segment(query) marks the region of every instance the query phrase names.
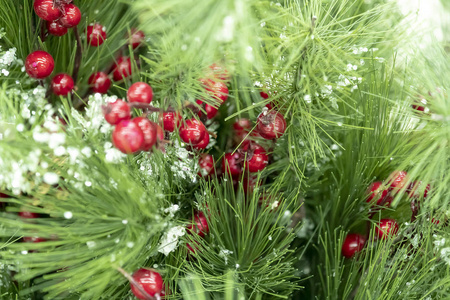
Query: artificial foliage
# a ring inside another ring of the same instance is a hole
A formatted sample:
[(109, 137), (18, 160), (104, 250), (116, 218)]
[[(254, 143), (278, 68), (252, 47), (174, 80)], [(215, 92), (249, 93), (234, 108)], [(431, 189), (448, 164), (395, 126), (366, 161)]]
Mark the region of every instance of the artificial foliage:
[(233, 0), (134, 0), (0, 0), (0, 299), (385, 299), (450, 299), (450, 98), (450, 65), (448, 40), (422, 41), (430, 32), (410, 31), (413, 19), (403, 15), (393, 1), (377, 0)]

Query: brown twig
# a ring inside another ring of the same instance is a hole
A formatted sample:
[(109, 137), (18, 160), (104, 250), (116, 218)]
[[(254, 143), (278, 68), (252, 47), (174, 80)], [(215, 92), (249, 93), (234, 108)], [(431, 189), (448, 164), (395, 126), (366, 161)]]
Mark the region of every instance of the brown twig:
[(133, 108), (142, 109), (147, 111), (148, 112), (161, 112), (161, 109), (145, 103), (133, 102), (127, 104), (130, 106), (128, 107)]

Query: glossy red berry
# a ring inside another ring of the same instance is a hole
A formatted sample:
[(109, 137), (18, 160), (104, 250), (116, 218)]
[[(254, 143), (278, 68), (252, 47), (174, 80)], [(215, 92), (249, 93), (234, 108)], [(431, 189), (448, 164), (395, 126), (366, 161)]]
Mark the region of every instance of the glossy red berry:
[(141, 150), (144, 144), (145, 137), (143, 132), (137, 124), (129, 120), (125, 120), (116, 125), (112, 134), (112, 139), (113, 143), (117, 149), (124, 153), (129, 154), (137, 152)]
[(196, 119), (189, 119), (183, 124), (182, 125), (179, 131), (180, 136), (183, 142), (188, 143), (186, 144), (196, 145), (202, 141), (206, 133), (207, 134), (208, 134), (206, 129), (203, 123), (200, 121)]
[(137, 82), (133, 84), (132, 84), (128, 90), (127, 93), (128, 101), (131, 102), (145, 103), (147, 104), (151, 103), (153, 96), (153, 91), (151, 87), (151, 86), (146, 83), (142, 82)]
[(251, 130), (252, 126), (252, 122), (248, 119), (244, 118), (239, 118), (233, 125), (233, 129), (238, 132), (241, 131), (247, 131)]
[(65, 73), (60, 73), (53, 77), (52, 81), (51, 82), (51, 87), (54, 94), (60, 96), (67, 96), (74, 88), (74, 82), (71, 76)]
[(66, 27), (67, 28), (71, 28), (76, 26), (80, 23), (81, 19), (81, 12), (79, 8), (73, 4), (68, 4), (63, 7), (63, 15), (59, 20), (62, 26)]
[(133, 28), (130, 33), (129, 38), (129, 44), (133, 47), (131, 48), (135, 49), (141, 45), (145, 38), (145, 36), (144, 32)]
[(159, 124), (161, 124), (166, 131), (172, 132), (176, 129), (174, 128), (179, 128), (182, 124), (182, 116), (177, 112), (164, 112), (159, 115)]
[(164, 134), (164, 130), (157, 124), (156, 123), (157, 133), (157, 140), (159, 141), (163, 141), (165, 138)]
[(114, 102), (110, 103), (103, 107), (103, 111), (105, 118), (105, 119), (108, 123), (112, 125), (116, 125), (120, 123), (121, 121), (128, 120), (131, 118), (131, 111), (129, 105), (125, 102), (119, 99)]
[(158, 272), (151, 270), (142, 268), (133, 273), (132, 277), (137, 284), (147, 293), (147, 295), (143, 294), (133, 283), (130, 283), (131, 289), (133, 293), (138, 299), (145, 300), (149, 299), (149, 297), (155, 297), (158, 293), (160, 296), (164, 289), (163, 280), (161, 276)]
[(194, 216), (192, 221), (190, 222), (192, 223), (187, 226), (188, 233), (193, 234), (197, 234), (202, 237), (204, 237), (209, 232), (209, 228), (206, 217), (205, 216), (202, 212), (197, 212)]
[(54, 61), (52, 56), (48, 52), (38, 50), (38, 51), (33, 52), (27, 56), (25, 63), (25, 68), (27, 73), (30, 77), (38, 79), (42, 79), (47, 77), (53, 72), (54, 66)]
[(225, 83), (224, 83), (220, 81), (214, 81), (210, 79), (201, 79), (202, 84), (204, 85), (205, 89), (210, 96), (219, 101), (220, 104), (224, 103), (227, 99), (229, 94), (229, 91)]
[(212, 74), (211, 74), (212, 76), (211, 77), (219, 79), (223, 81), (227, 81), (231, 78), (230, 77), (228, 70), (223, 66), (219, 64), (213, 63), (213, 64), (209, 66), (209, 68)]
[(395, 192), (393, 193), (398, 193), (401, 189), (405, 187), (409, 180), (409, 178), (407, 174), (407, 172), (403, 171), (393, 171), (388, 178), (388, 182), (390, 185), (390, 190)]
[(156, 124), (149, 120), (149, 119), (142, 117), (137, 117), (132, 120), (132, 122), (134, 122), (141, 129), (144, 135), (144, 141), (142, 145), (142, 149), (140, 150), (147, 151), (151, 150), (154, 145), (156, 144), (157, 140), (157, 129)]
[(105, 29), (102, 25), (96, 23), (87, 27), (87, 39), (88, 43), (92, 46), (97, 47), (103, 44), (103, 43), (106, 39), (107, 35)]
[(98, 72), (96, 73), (95, 73), (90, 76), (88, 81), (89, 85), (94, 93), (98, 93), (105, 94), (107, 93), (111, 85), (111, 80), (107, 74), (103, 72)]
[(264, 138), (271, 140), (279, 138), (283, 135), (286, 129), (287, 125), (285, 120), (283, 116), (279, 113), (275, 111), (263, 111), (258, 117), (257, 129), (259, 134)]
[(240, 162), (242, 159), (240, 154), (237, 151), (233, 153), (226, 153), (223, 158), (222, 165), (224, 172), (232, 176), (239, 176), (242, 172), (242, 163)]
[(62, 14), (58, 7), (57, 7), (53, 5), (54, 0), (35, 0), (34, 3), (34, 10), (35, 12), (41, 19), (52, 22), (58, 19), (62, 16)]
[(198, 175), (202, 177), (207, 177), (213, 174), (214, 174), (215, 171), (214, 166), (215, 164), (213, 156), (207, 153), (205, 153), (201, 155), (199, 159), (199, 170)]
[(131, 61), (129, 57), (120, 57), (117, 61), (114, 67), (113, 74), (113, 79), (114, 81), (118, 81), (122, 80), (126, 78), (132, 74), (132, 70)]
[(353, 257), (356, 253), (361, 251), (364, 247), (366, 242), (366, 238), (362, 235), (353, 233), (349, 233), (346, 237), (342, 246), (342, 255), (347, 258), (349, 258)]
[(380, 205), (388, 194), (388, 190), (384, 188), (383, 183), (378, 181), (373, 183), (372, 183), (367, 192), (368, 196), (369, 195), (366, 201), (369, 203), (370, 202), (376, 202), (377, 205)]
[(395, 236), (398, 231), (398, 225), (396, 221), (392, 219), (381, 219), (380, 221), (375, 228), (375, 232), (377, 237), (380, 239), (385, 239), (389, 237)]
[(261, 171), (267, 166), (269, 158), (264, 148), (257, 144), (253, 144), (247, 153), (247, 161), (245, 166), (249, 172), (257, 172)]
[(406, 190), (409, 196), (409, 198), (420, 198), (420, 195), (423, 190), (423, 197), (424, 199), (427, 198), (428, 193), (430, 192), (431, 188), (430, 184), (427, 184), (425, 188), (423, 189), (422, 185), (422, 181), (413, 181), (415, 182), (411, 182)]
[(21, 211), (20, 210), (19, 215), (21, 218), (30, 219), (39, 218), (40, 214), (33, 212), (25, 211)]
[[(215, 117), (217, 115), (218, 111), (218, 109), (213, 106), (206, 103), (205, 102), (204, 109), (206, 113), (207, 119), (211, 119)], [(204, 104), (202, 103), (204, 102), (200, 100), (196, 100), (196, 103), (200, 105)], [(201, 110), (199, 113), (200, 117), (203, 113)]]
[(55, 21), (51, 22), (47, 22), (47, 29), (49, 33), (50, 34), (56, 36), (61, 36), (65, 35), (68, 31), (68, 29), (60, 24), (59, 21)]
[(210, 137), (208, 133), (206, 133), (202, 139), (198, 144), (194, 145), (193, 144), (193, 148), (197, 150), (201, 150), (205, 149), (208, 145), (210, 141)]

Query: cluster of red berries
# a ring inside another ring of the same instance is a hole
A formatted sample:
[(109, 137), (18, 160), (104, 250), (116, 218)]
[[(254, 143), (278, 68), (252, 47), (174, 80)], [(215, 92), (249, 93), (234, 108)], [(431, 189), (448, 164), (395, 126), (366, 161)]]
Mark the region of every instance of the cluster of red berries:
[[(81, 20), (81, 13), (78, 7), (73, 4), (71, 0), (34, 0), (34, 10), (39, 17), (48, 24), (46, 26), (48, 34), (56, 36), (63, 36), (68, 32), (68, 28), (76, 28)], [(53, 71), (55, 64), (53, 57), (49, 53), (39, 50), (28, 55), (25, 62), (25, 68), (28, 75), (33, 78), (38, 79), (43, 79), (49, 77)], [(66, 73), (60, 73), (53, 77), (51, 81), (51, 88), (54, 94), (60, 96), (66, 96), (74, 90), (75, 86), (74, 78)], [(105, 41), (107, 36), (105, 27), (98, 23), (87, 25), (86, 32), (86, 38), (89, 45), (95, 47), (99, 47)], [(111, 85), (111, 80), (106, 72), (98, 72), (91, 75), (88, 82), (92, 92), (106, 94)], [(112, 76), (115, 81), (119, 81), (131, 75), (131, 71), (132, 63), (130, 57), (119, 57), (111, 70)], [(145, 37), (144, 32), (132, 29), (128, 39), (130, 45), (135, 49), (140, 46)]]
[[(389, 207), (394, 198), (399, 192), (404, 191), (407, 193), (409, 198), (415, 203), (420, 197), (419, 191), (422, 184), (421, 180), (412, 182), (408, 186), (409, 178), (407, 172), (403, 171), (393, 171), (387, 179), (387, 185), (380, 181), (373, 182), (367, 192), (367, 202), (372, 204), (370, 215), (371, 219), (376, 211), (375, 207)], [(350, 233), (345, 238), (342, 248), (342, 252), (343, 256), (350, 258), (363, 249), (366, 242), (366, 237), (360, 234)], [(396, 235), (399, 227), (397, 221), (393, 219), (385, 218), (387, 219), (381, 219), (375, 228), (375, 236), (380, 239), (385, 239)], [(426, 199), (431, 187), (428, 183), (423, 192), (423, 199)], [(417, 213), (414, 209), (417, 205), (413, 206), (413, 216)]]

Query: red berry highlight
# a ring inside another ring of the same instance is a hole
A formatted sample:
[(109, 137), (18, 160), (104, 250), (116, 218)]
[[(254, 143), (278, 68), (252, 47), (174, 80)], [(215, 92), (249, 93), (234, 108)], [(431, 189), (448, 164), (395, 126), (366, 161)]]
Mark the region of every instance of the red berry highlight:
[(144, 134), (139, 126), (135, 123), (128, 120), (126, 120), (119, 123), (115, 128), (112, 134), (112, 139), (113, 143), (117, 149), (126, 154), (130, 154), (135, 153), (141, 150), (143, 146), (145, 138)]
[(398, 231), (399, 226), (398, 226), (397, 222), (393, 219), (381, 219), (380, 221), (375, 228), (375, 232), (376, 236), (380, 239), (385, 239), (389, 237), (395, 236)]
[(114, 67), (113, 72), (113, 80), (115, 81), (119, 81), (124, 79), (131, 75), (132, 73), (131, 61), (129, 57), (120, 57), (117, 61)]
[[(218, 111), (218, 109), (213, 106), (206, 103), (205, 102), (204, 109), (206, 113), (207, 119), (211, 119), (215, 117), (217, 115)], [(204, 102), (200, 100), (196, 100), (196, 103), (200, 105), (204, 104), (202, 103)], [(199, 113), (199, 115), (200, 117), (203, 113), (201, 110)]]
[(39, 218), (40, 214), (33, 212), (25, 211), (21, 211), (20, 210), (19, 215), (21, 218), (30, 219)]
[(388, 178), (388, 182), (390, 185), (390, 190), (395, 192), (395, 194), (399, 192), (401, 189), (405, 187), (409, 180), (409, 178), (407, 174), (407, 172), (403, 171), (393, 171)]
[[(130, 102), (134, 102), (150, 104), (152, 100), (153, 96), (153, 91), (151, 87), (151, 86), (146, 83), (142, 82), (137, 82), (133, 84), (132, 84), (128, 90), (127, 93), (128, 101)], [(130, 73), (131, 75), (131, 70)]]
[(388, 190), (383, 187), (383, 183), (378, 181), (373, 183), (372, 184), (369, 188), (367, 192), (369, 196), (366, 201), (369, 203), (370, 202), (376, 202), (377, 205), (380, 205), (388, 194)]
[(194, 145), (193, 146), (194, 149), (199, 150), (205, 149), (208, 145), (210, 141), (210, 137), (208, 133), (206, 133), (203, 138), (198, 144)]
[(269, 158), (264, 148), (261, 146), (257, 144), (252, 144), (251, 146), (250, 144), (250, 149), (248, 152), (247, 156), (246, 169), (250, 172), (258, 172), (263, 170), (267, 166)]
[(189, 119), (183, 124), (182, 125), (179, 131), (180, 137), (183, 141), (184, 142), (191, 145), (196, 145), (200, 143), (203, 139), (205, 134), (207, 134), (207, 130), (202, 122), (196, 119)]
[(172, 132), (176, 129), (174, 128), (179, 128), (182, 124), (182, 116), (177, 112), (164, 112), (159, 115), (159, 124), (161, 124), (166, 131)]
[(88, 82), (93, 92), (96, 93), (106, 94), (108, 91), (111, 85), (111, 80), (106, 73), (102, 72), (98, 72), (93, 74), (89, 77)]
[(156, 144), (157, 140), (157, 129), (156, 124), (152, 122), (148, 119), (143, 117), (137, 117), (132, 120), (132, 122), (134, 122), (141, 129), (144, 135), (144, 141), (142, 145), (142, 149), (143, 151), (147, 151), (151, 150), (154, 145)]
[(205, 88), (205, 89), (210, 96), (219, 101), (220, 104), (222, 104), (228, 99), (229, 91), (225, 83), (224, 83), (220, 81), (214, 81), (210, 79), (202, 79), (200, 80)]
[(160, 296), (163, 291), (164, 287), (163, 280), (159, 273), (152, 270), (142, 268), (133, 273), (132, 277), (137, 284), (148, 294), (144, 295), (133, 283), (130, 283), (131, 289), (134, 295), (139, 299), (144, 300), (149, 299), (149, 297), (155, 297), (158, 293)]
[(63, 16), (58, 20), (62, 24), (61, 25), (67, 28), (71, 28), (76, 26), (80, 23), (81, 19), (81, 13), (80, 9), (76, 6), (72, 4), (68, 4), (63, 7), (64, 13), (63, 11)]
[(61, 17), (62, 14), (60, 10), (55, 6), (53, 6), (53, 0), (35, 0), (34, 3), (34, 10), (37, 15), (42, 19), (51, 22), (56, 20)]
[(47, 77), (53, 72), (54, 66), (54, 61), (52, 56), (48, 52), (38, 50), (38, 51), (33, 52), (27, 56), (25, 63), (25, 68), (27, 73), (30, 77), (38, 79), (42, 79)]
[(362, 235), (353, 233), (349, 233), (346, 237), (342, 246), (342, 255), (347, 258), (349, 258), (353, 257), (356, 253), (361, 251), (364, 247), (366, 242), (366, 238)]
[(258, 117), (257, 126), (258, 132), (263, 138), (271, 140), (279, 138), (283, 135), (286, 129), (287, 125), (285, 120), (283, 116), (279, 113), (275, 111), (263, 111)]
[(56, 36), (61, 36), (65, 35), (68, 31), (68, 29), (60, 24), (59, 21), (54, 21), (52, 22), (47, 22), (47, 29), (49, 34)]
[(103, 44), (103, 43), (106, 39), (107, 35), (105, 29), (102, 25), (96, 23), (87, 27), (87, 40), (90, 46), (97, 47)]
[(103, 106), (103, 111), (105, 118), (105, 119), (109, 124), (114, 125), (118, 124), (122, 121), (131, 119), (131, 112), (130, 108), (127, 103), (121, 100), (116, 100), (115, 102), (111, 103), (110, 103), (104, 107)]
[(51, 87), (54, 94), (60, 96), (67, 96), (74, 88), (74, 82), (71, 76), (65, 73), (60, 73), (53, 77), (52, 81), (51, 82)]

